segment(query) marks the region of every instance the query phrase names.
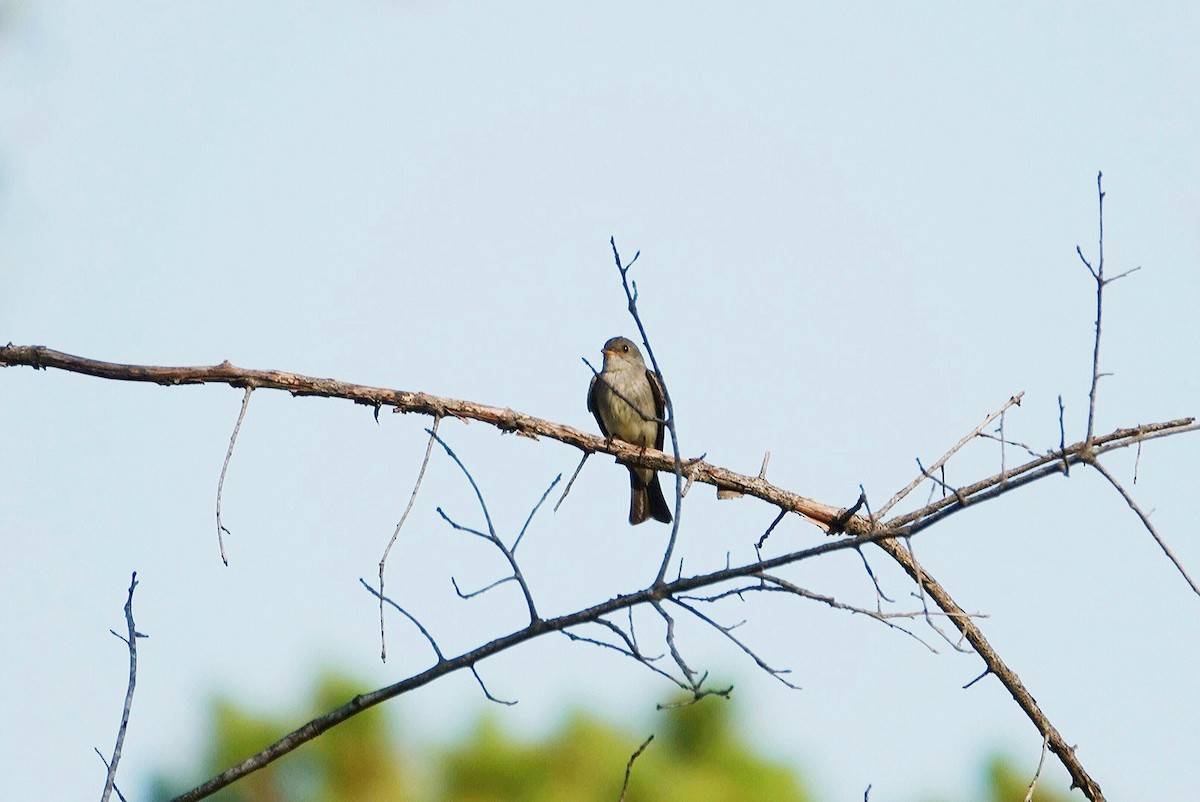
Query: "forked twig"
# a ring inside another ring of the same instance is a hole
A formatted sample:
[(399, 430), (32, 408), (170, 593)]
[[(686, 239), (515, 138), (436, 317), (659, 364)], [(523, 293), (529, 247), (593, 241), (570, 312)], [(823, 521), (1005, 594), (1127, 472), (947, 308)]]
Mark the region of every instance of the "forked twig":
[[(124, 609), (125, 618), (127, 626), (127, 636), (122, 636), (113, 630), (109, 631), (116, 637), (126, 643), (129, 655), (128, 683), (119, 727), (111, 759), (106, 761), (107, 773), (101, 802), (108, 800), (115, 787), (115, 777), (129, 720), (136, 683), (137, 665), (137, 639), (148, 636), (137, 632), (133, 617), (132, 606), (134, 592), (137, 586), (136, 572), (133, 572)], [(118, 796), (124, 799), (118, 790)]]
[(988, 425), (1012, 406), (1020, 404), (1025, 391), (1021, 391), (1011, 397), (1002, 405), (991, 413), (976, 427), (965, 435), (941, 457), (927, 468), (922, 468), (922, 473), (894, 495), (875, 515), (876, 520), (880, 520), (899, 502), (946, 463), (953, 455), (969, 442), (981, 434)]

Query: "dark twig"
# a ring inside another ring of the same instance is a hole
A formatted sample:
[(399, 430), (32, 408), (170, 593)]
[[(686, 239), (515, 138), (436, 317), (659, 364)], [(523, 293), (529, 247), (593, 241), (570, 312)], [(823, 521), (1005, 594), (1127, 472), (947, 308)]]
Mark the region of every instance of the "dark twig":
[(894, 603), (893, 599), (889, 597), (883, 592), (879, 582), (874, 572), (871, 567), (863, 550), (860, 548), (855, 550), (859, 555), (866, 571), (874, 586), (876, 594), (876, 602), (877, 610), (882, 611), (881, 601), (885, 601), (889, 603)]
[(788, 510), (782, 508), (760, 537), (755, 545), (756, 549), (761, 549), (769, 536), (786, 515)]
[(662, 655), (652, 657), (641, 654), (636, 647), (616, 626), (603, 619), (598, 619), (595, 623), (605, 625), (620, 635), (625, 641), (626, 647), (602, 640), (564, 630), (561, 632), (571, 641), (587, 643), (614, 651), (635, 660), (650, 670), (684, 690), (691, 690), (690, 686), (654, 664)]
[(670, 600), (704, 622), (723, 635), (754, 661), (760, 668), (789, 688), (796, 690), (802, 690), (799, 686), (786, 679), (784, 675), (791, 673), (790, 669), (776, 669), (768, 664), (752, 649), (741, 640), (733, 634), (732, 630), (739, 625), (727, 626), (720, 624), (679, 597), (674, 597)]
[[(762, 578), (782, 591), (824, 604), (831, 608), (867, 616), (890, 628), (895, 629), (911, 637), (936, 654), (938, 650), (923, 639), (903, 626), (893, 623), (893, 619), (912, 619), (918, 617), (928, 618), (931, 613), (927, 610), (911, 612), (903, 612), (885, 613), (842, 603), (831, 597), (809, 591), (779, 577), (762, 573)], [(981, 614), (967, 614), (971, 617), (987, 617)], [(765, 586), (763, 590), (769, 590), (771, 586)]]
[(231, 458), (239, 431), (245, 417), (253, 386), (247, 383), (239, 414), (232, 433), (219, 478), (216, 500), (216, 523), (220, 555), (224, 565), (229, 566), (222, 534), (230, 532), (222, 523), (221, 503), (226, 474)]
[(988, 432), (984, 432), (979, 435), (983, 438), (993, 440), (1001, 444), (1001, 446), (1012, 446), (1024, 450), (1029, 456), (1034, 457), (1041, 456), (1038, 452), (1033, 450), (1028, 444), (1008, 438), (999, 436)]
[[(466, 600), (480, 595), (500, 585), (508, 582), (515, 581), (515, 576), (509, 575), (494, 581), (474, 591), (463, 591), (457, 582), (456, 577), (451, 577), (452, 584), (459, 598)], [(441, 516), (457, 529), (464, 529), (445, 517), (444, 512)]]
[(653, 740), (655, 736), (652, 733), (637, 749), (631, 756), (626, 765), (623, 784), (618, 802), (625, 802), (627, 792), (631, 776), (633, 765), (636, 760), (645, 750)]
[(378, 567), (379, 590), (377, 594), (379, 601), (379, 614), (381, 645), (381, 661), (386, 663), (386, 644), (384, 618), (384, 572), (387, 559), (413, 506), (431, 456), (434, 438), (440, 423), (441, 417), (437, 416), (434, 421), (421, 465), (407, 504), (381, 557)]
[(470, 669), (476, 680), (479, 686), (489, 701), (506, 706), (512, 706), (517, 704), (516, 700), (509, 701), (495, 697), (487, 688), (479, 673), (476, 665), (472, 664)]
[(962, 686), (962, 689), (968, 689), (990, 674), (992, 673), (990, 667), (989, 667), (973, 679)]
[(514, 543), (511, 550), (514, 555), (534, 516), (554, 488), (561, 480), (563, 474), (559, 473), (546, 489), (541, 497), (531, 510)]
[(556, 503), (552, 511), (556, 513), (563, 502), (569, 493), (576, 479), (580, 473), (591, 452), (585, 451), (582, 456), (575, 470), (565, 487), (559, 499)]
[(132, 702), (136, 684), (137, 664), (137, 639), (147, 637), (136, 630), (132, 609), (133, 596), (137, 585), (136, 572), (133, 572), (124, 609), (125, 618), (127, 626), (127, 636), (122, 636), (114, 631), (110, 630), (114, 636), (126, 643), (129, 655), (129, 664), (128, 681), (121, 719), (111, 759), (105, 762), (107, 767), (107, 774), (101, 802), (108, 800), (115, 786), (115, 777), (129, 720)]
[(445, 662), (446, 658), (433, 637), (417, 618), (393, 600), (385, 596), (360, 577), (360, 583), (363, 587), (380, 601), (381, 605), (385, 602), (404, 616), (420, 631), (432, 648), (438, 660), (439, 664)]
[(663, 619), (665, 624), (665, 640), (672, 658), (682, 673), (688, 685), (694, 692), (699, 690), (704, 681), (704, 677), (697, 678), (697, 674), (687, 663), (677, 647), (675, 639), (675, 620), (670, 614), (666, 612), (658, 601), (654, 600), (650, 603)]

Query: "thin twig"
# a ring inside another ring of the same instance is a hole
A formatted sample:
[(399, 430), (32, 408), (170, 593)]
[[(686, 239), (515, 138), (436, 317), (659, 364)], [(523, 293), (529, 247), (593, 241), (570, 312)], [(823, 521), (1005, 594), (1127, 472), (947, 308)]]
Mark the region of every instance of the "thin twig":
[(1043, 768), (1048, 749), (1048, 739), (1043, 738), (1041, 753), (1036, 771), (1030, 783), (1026, 794), (1024, 798), (1024, 802), (1032, 802), (1035, 788)]
[(132, 606), (134, 592), (138, 584), (135, 571), (132, 575), (124, 610), (127, 627), (127, 636), (122, 636), (111, 630), (114, 636), (126, 643), (129, 655), (129, 667), (127, 689), (115, 744), (111, 759), (106, 762), (107, 774), (101, 802), (108, 800), (115, 786), (115, 777), (129, 720), (132, 702), (136, 684), (137, 664), (137, 639), (148, 636), (137, 632), (133, 617)]
[(222, 534), (230, 532), (222, 523), (221, 505), (223, 490), (226, 474), (240, 428), (245, 417), (253, 386), (247, 383), (239, 414), (233, 430), (220, 474), (216, 499), (216, 523), (220, 555), (224, 565), (229, 566)]
[(783, 675), (791, 673), (791, 669), (776, 669), (768, 664), (751, 648), (733, 634), (732, 630), (741, 625), (726, 626), (718, 623), (713, 619), (689, 604), (680, 597), (674, 597), (670, 600), (681, 608), (685, 609), (723, 635), (754, 661), (760, 668), (789, 688), (796, 690), (802, 690), (799, 686), (786, 679)]
[[(490, 541), (504, 556), (512, 571), (512, 578), (516, 580), (525, 599), (531, 623), (538, 621), (540, 617), (538, 613), (530, 590), (513, 552), (503, 542), (496, 532), (485, 500), (481, 491), (470, 472), (462, 461), (443, 439), (435, 433), (430, 431), (433, 438), (460, 468), (474, 491), (484, 516), (488, 530), (486, 534), (455, 523), (439, 507), (436, 512), (455, 528), (470, 532)], [(534, 513), (548, 495), (548, 490), (534, 508)], [(551, 488), (556, 484), (561, 475), (551, 484)]]
[(562, 475), (560, 472), (549, 485), (539, 500), (531, 510), (514, 543), (511, 550), (514, 555), (529, 526), (537, 512), (556, 485), (561, 481)]
[(580, 473), (591, 452), (584, 451), (579, 463), (564, 489), (559, 499), (556, 503), (552, 511), (556, 513), (563, 502), (569, 493), (576, 479)]
[(626, 765), (623, 784), (618, 802), (625, 802), (627, 792), (631, 776), (633, 765), (636, 760), (645, 750), (653, 740), (655, 736), (652, 733), (637, 749), (631, 756)]
[(393, 600), (385, 596), (360, 577), (359, 582), (366, 590), (379, 599), (381, 604), (385, 602), (407, 618), (422, 634), (430, 645), (438, 659), (438, 663), (445, 662), (445, 657), (434, 638), (418, 619)]
[(517, 700), (504, 700), (494, 696), (488, 689), (479, 673), (476, 665), (472, 664), (470, 669), (476, 680), (479, 686), (489, 701), (506, 706), (512, 706), (517, 704)]
[(992, 412), (974, 429), (965, 435), (940, 458), (927, 469), (923, 469), (921, 474), (893, 496), (876, 514), (876, 519), (881, 519), (899, 502), (934, 472), (940, 468), (959, 450), (974, 438), (980, 435), (985, 428), (1011, 406), (1020, 404), (1025, 391), (1021, 391), (1013, 396), (997, 409)]
[(779, 523), (780, 523), (787, 513), (787, 510), (781, 509), (779, 512), (760, 537), (755, 545), (756, 549), (761, 549), (767, 539)]
[(1200, 596), (1200, 589), (1179, 560), (1156, 530), (1149, 518), (1148, 514), (1143, 511), (1117, 479), (1098, 461), (1094, 461), (1090, 464), (1113, 486), (1138, 517), (1164, 553), (1196, 594)]
[(1094, 431), (1095, 412), (1098, 383), (1100, 377), (1099, 364), (1103, 302), (1103, 290), (1105, 285), (1104, 270), (1103, 202), (1105, 194), (1102, 188), (1102, 172), (1098, 172), (1097, 179), (1099, 230), (1098, 243), (1098, 263), (1096, 268), (1084, 257), (1081, 248), (1077, 245), (1076, 252), (1096, 282), (1096, 308), (1095, 331), (1092, 366), (1092, 377), (1089, 395), (1089, 412), (1085, 442), (1091, 443)]
[(384, 615), (384, 574), (386, 562), (392, 548), (397, 541), (400, 531), (412, 509), (430, 459), (434, 442), (434, 438), (440, 423), (441, 417), (437, 416), (434, 420), (430, 435), (419, 471), (407, 504), (381, 557), (378, 567), (379, 590), (377, 595), (379, 599), (379, 614), (381, 645), (381, 661), (386, 663), (386, 645)]
[(628, 277), (629, 271), (640, 255), (639, 250), (627, 266), (623, 264), (615, 243), (615, 237), (610, 237), (610, 244), (614, 258), (627, 299), (628, 309), (637, 327), (653, 372), (657, 375), (663, 393), (666, 412), (665, 424), (672, 444), (673, 466), (676, 480), (674, 513), (670, 532), (654, 585), (662, 584), (673, 555), (681, 522), (684, 476), (674, 406), (665, 377), (660, 368), (637, 308), (637, 294), (636, 283), (631, 283)]

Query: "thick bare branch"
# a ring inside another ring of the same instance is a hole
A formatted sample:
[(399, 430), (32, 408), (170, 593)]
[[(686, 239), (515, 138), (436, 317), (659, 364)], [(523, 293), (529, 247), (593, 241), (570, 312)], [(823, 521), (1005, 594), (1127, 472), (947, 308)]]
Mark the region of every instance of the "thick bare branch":
[(1101, 802), (1104, 798), (1099, 786), (1090, 776), (1077, 759), (1073, 749), (1050, 722), (1015, 672), (1010, 669), (988, 642), (969, 615), (961, 609), (945, 589), (921, 567), (898, 540), (882, 540), (877, 544), (892, 557), (933, 599), (970, 643), (1019, 706), (1031, 720), (1067, 769), (1072, 779), (1073, 787), (1079, 787), (1091, 802)]
[[(532, 437), (544, 436), (585, 451), (611, 454), (625, 463), (673, 472), (675, 457), (652, 449), (645, 449), (508, 409), (420, 393), (367, 386), (273, 370), (240, 369), (226, 362), (212, 367), (164, 367), (116, 364), (83, 358), (39, 346), (0, 346), (0, 366), (30, 366), (39, 369), (53, 368), (115, 380), (150, 382), (168, 386), (213, 383), (281, 389), (298, 396), (341, 398), (369, 406), (391, 406), (397, 411), (481, 421), (506, 432), (515, 432)], [(823, 503), (773, 485), (761, 478), (730, 471), (701, 459), (687, 461), (684, 468), (689, 480), (733, 490), (797, 514), (826, 531), (836, 528), (852, 536), (877, 531), (868, 518), (856, 515), (842, 522), (847, 508)], [(981, 493), (1003, 483), (1004, 487), (986, 497), (1011, 490), (1041, 476), (1047, 463), (1058, 462), (1049, 472), (1060, 472), (1065, 466), (1083, 461), (1083, 443), (1077, 443), (960, 489), (969, 500), (982, 499)], [(1124, 428), (1093, 439), (1094, 451), (1098, 454), (1147, 440), (1197, 430), (1194, 417)], [(958, 502), (951, 496), (882, 524), (883, 529), (902, 527), (910, 534), (935, 522), (937, 515)]]

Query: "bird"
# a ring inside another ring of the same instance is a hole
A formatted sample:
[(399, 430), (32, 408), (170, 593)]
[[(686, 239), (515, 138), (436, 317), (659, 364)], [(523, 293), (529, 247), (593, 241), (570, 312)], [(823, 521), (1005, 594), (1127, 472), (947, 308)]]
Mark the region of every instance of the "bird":
[[(607, 340), (602, 349), (604, 359), (602, 372), (594, 375), (589, 385), (587, 407), (594, 416), (602, 433), (610, 440), (615, 438), (643, 448), (653, 447), (661, 451), (664, 443), (665, 394), (659, 376), (647, 367), (637, 346), (626, 337), (618, 336)], [(631, 489), (629, 523), (635, 526), (651, 518), (664, 523), (672, 522), (672, 514), (663, 495), (657, 472), (649, 468), (628, 466)]]

